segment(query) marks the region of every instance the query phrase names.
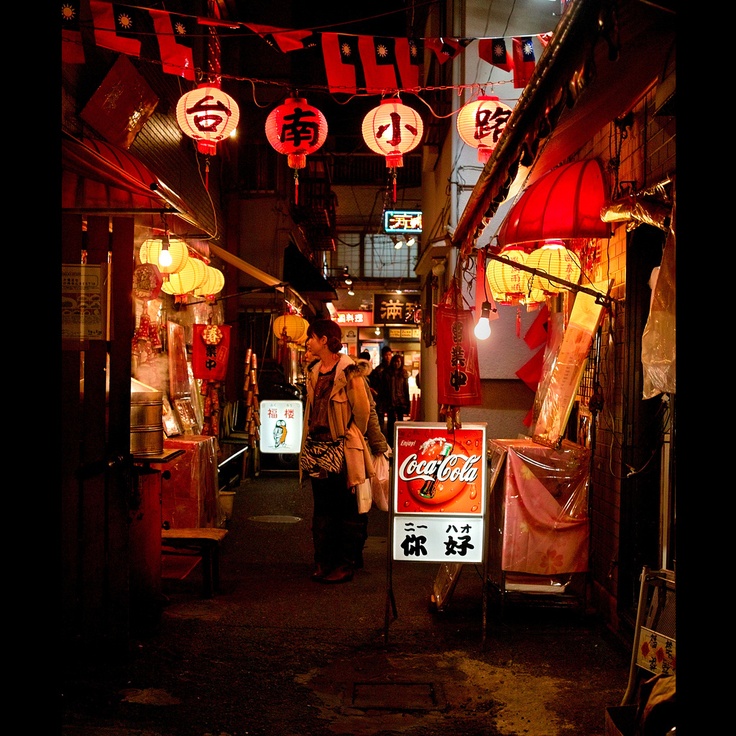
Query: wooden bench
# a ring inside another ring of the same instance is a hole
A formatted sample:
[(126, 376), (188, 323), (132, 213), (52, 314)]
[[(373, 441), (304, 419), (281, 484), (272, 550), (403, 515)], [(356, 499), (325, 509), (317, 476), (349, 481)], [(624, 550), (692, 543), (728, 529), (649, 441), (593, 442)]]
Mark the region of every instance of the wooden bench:
[(203, 598), (211, 598), (219, 589), (219, 554), (220, 544), (228, 533), (228, 529), (216, 528), (175, 528), (173, 529), (162, 529), (162, 545), (171, 548), (192, 551), (201, 556), (203, 569), (203, 587), (202, 594)]

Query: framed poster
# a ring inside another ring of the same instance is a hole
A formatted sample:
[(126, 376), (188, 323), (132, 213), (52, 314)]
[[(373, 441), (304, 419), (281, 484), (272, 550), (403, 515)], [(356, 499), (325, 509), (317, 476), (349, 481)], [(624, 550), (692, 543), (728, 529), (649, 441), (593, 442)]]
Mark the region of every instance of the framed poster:
[(420, 422), (397, 422), (395, 426), (394, 463), (392, 498), (392, 547), (394, 560), (452, 563), (478, 563), (483, 561), (484, 551), (486, 503), (486, 423), (468, 424), (449, 433), (446, 425)]

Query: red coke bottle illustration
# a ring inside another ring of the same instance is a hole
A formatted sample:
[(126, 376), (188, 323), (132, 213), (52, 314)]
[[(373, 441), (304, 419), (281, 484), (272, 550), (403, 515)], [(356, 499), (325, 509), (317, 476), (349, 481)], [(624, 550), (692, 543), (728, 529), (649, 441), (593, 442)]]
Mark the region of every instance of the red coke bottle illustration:
[(418, 493), (420, 497), (428, 499), (434, 498), (436, 492), (435, 488), (437, 481), (437, 477), (443, 460), (452, 452), (453, 444), (446, 442), (443, 447), (438, 456), (436, 469), (433, 477), (425, 481)]

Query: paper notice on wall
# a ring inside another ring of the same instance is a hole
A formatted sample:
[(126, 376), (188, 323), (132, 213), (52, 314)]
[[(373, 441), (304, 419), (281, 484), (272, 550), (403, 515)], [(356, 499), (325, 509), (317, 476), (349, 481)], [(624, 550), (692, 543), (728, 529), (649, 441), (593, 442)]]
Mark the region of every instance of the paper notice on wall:
[[(553, 447), (557, 445), (563, 436), (579, 387), (593, 338), (603, 316), (603, 305), (598, 303), (595, 296), (578, 291), (571, 313), (569, 321), (554, 359), (547, 373), (540, 382), (535, 399), (535, 418), (533, 440), (541, 444)], [(605, 281), (594, 285), (593, 289), (606, 296), (611, 282)]]

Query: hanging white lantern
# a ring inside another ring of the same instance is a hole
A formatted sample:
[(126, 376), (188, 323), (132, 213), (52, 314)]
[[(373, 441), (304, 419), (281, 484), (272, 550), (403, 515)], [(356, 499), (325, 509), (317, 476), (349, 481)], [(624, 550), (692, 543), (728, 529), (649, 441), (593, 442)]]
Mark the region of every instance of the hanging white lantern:
[[(139, 253), (139, 258), (142, 264), (150, 263), (156, 266), (162, 274), (175, 274), (183, 269), (189, 258), (189, 251), (185, 242), (177, 238), (168, 236), (168, 238), (156, 238), (148, 239), (142, 243)], [(162, 254), (168, 251), (170, 262), (167, 266), (166, 260)]]
[(162, 287), (162, 291), (169, 294), (179, 296), (193, 292), (197, 288), (204, 282), (206, 275), (206, 264), (198, 258), (190, 257), (182, 270), (174, 274), (169, 275), (168, 281), (165, 281)]
[(364, 117), (362, 125), (362, 135), (365, 142), (371, 150), (385, 157), (387, 166), (391, 171), (393, 190), (393, 201), (396, 202), (396, 168), (403, 166), (403, 154), (413, 150), (422, 140), (424, 128), (422, 118), (415, 109), (401, 103), (400, 98), (389, 98), (383, 100)]
[[(574, 253), (567, 248), (562, 241), (546, 241), (541, 247), (531, 252), (526, 261), (527, 266), (541, 271), (547, 274), (563, 279), (573, 284), (577, 284), (580, 278), (581, 270), (578, 260)], [(549, 293), (558, 293), (567, 289), (567, 287), (539, 276), (529, 274), (530, 289), (540, 289)]]
[[(522, 269), (516, 268), (510, 264), (493, 259), (489, 259), (486, 269), (486, 276), (494, 298), (496, 301), (508, 303), (523, 298), (527, 291), (528, 273)], [(515, 263), (526, 265), (527, 255), (522, 246), (507, 246), (497, 254)]]
[(224, 276), (220, 270), (205, 264), (205, 270), (206, 274), (205, 279), (201, 285), (194, 289), (194, 296), (212, 296), (218, 293), (223, 289), (225, 281)]
[(185, 134), (197, 141), (198, 151), (203, 154), (216, 154), (216, 144), (227, 138), (236, 129), (239, 119), (239, 108), (234, 99), (225, 93), (216, 84), (203, 84), (183, 95), (177, 103), (176, 112), (177, 123)]
[(498, 97), (484, 95), (465, 105), (460, 109), (456, 121), (456, 126), (461, 139), (467, 144), (478, 149), (478, 160), (485, 164), (496, 147), (512, 112), (512, 108), (500, 102)]

